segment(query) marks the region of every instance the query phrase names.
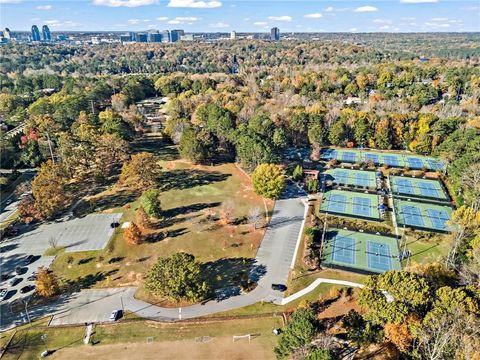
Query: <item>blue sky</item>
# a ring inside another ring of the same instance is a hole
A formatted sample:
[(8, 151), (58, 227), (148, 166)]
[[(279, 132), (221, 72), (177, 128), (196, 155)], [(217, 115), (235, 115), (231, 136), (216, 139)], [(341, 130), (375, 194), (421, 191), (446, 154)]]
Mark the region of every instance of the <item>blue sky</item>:
[(139, 31), (151, 29), (184, 29), (188, 32), (242, 31), (255, 32), (263, 32), (274, 26), (278, 26), (282, 32), (381, 32), (444, 31), (480, 31), (480, 1), (434, 0), (340, 1), (336, 0), (325, 1), (317, 0), (304, 1), (278, 0), (119, 0), (73, 0), (69, 1), (47, 0), (0, 0), (0, 28), (8, 27), (12, 30), (29, 30), (32, 24), (49, 25), (52, 31), (71, 30), (90, 30)]

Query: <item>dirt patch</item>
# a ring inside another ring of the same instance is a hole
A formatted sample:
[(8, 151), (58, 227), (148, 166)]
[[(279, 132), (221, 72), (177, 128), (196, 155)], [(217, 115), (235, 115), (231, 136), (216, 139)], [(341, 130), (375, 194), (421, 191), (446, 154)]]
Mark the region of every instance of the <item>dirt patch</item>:
[(318, 319), (335, 318), (344, 315), (350, 311), (350, 310), (354, 310), (360, 313), (362, 312), (361, 308), (358, 304), (357, 300), (353, 298), (341, 297), (322, 312), (318, 315)]
[(221, 337), (219, 338), (213, 338), (207, 342), (196, 342), (194, 339), (181, 341), (159, 342), (154, 342), (150, 344), (144, 343), (129, 343), (108, 345), (82, 346), (62, 349), (53, 354), (52, 359), (97, 359), (108, 360), (133, 359), (133, 358), (146, 360), (153, 359), (226, 359), (232, 360), (263, 359), (273, 359), (275, 358), (271, 345), (260, 337), (250, 341), (244, 340), (233, 342), (231, 337)]

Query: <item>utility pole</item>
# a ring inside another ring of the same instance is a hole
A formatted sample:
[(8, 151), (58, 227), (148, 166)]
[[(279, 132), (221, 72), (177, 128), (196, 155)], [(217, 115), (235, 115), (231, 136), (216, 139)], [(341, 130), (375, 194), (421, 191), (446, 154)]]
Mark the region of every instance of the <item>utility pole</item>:
[(51, 141), (49, 135), (49, 134), (50, 133), (46, 132), (47, 139), (50, 153), (52, 161), (53, 162), (55, 162), (52, 149)]
[(22, 301), (24, 304), (26, 314), (29, 325), (31, 325), (31, 321), (28, 311), (28, 301), (22, 299)]

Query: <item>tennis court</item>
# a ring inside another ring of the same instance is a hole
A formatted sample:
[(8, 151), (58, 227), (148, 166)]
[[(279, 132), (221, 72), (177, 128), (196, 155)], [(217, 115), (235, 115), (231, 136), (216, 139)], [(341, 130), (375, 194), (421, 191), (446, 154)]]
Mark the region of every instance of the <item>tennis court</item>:
[(355, 231), (344, 229), (335, 229), (331, 228), (326, 230), (323, 252), (323, 259), (322, 264), (328, 267), (340, 268), (354, 272), (367, 273), (382, 273), (389, 270), (400, 270), (401, 268), (397, 241), (395, 237), (386, 236)]
[(348, 191), (336, 190), (330, 190), (324, 194), (320, 208), (320, 212), (336, 214), (336, 215), (375, 220), (380, 220), (379, 203), (378, 195), (360, 193)]
[(348, 185), (360, 187), (376, 189), (376, 184), (375, 173), (372, 171), (367, 171), (335, 168), (326, 170), (325, 172), (321, 174), (321, 179), (324, 181), (330, 181), (336, 184), (341, 185)]
[(397, 176), (390, 176), (390, 183), (392, 192), (394, 195), (412, 197), (418, 197), (444, 201), (449, 201), (449, 198), (438, 180)]
[(451, 219), (452, 207), (433, 204), (416, 202), (397, 199), (394, 199), (394, 204), (396, 219), (399, 226), (404, 226), (426, 230), (445, 232), (449, 231), (449, 227), (447, 223)]
[(323, 149), (321, 152), (321, 158), (324, 160), (336, 159), (337, 161), (350, 163), (371, 162), (378, 166), (383, 165), (387, 165), (393, 167), (407, 168), (419, 170), (422, 169), (441, 171), (445, 168), (443, 161), (430, 157), (415, 155), (386, 152), (352, 149)]

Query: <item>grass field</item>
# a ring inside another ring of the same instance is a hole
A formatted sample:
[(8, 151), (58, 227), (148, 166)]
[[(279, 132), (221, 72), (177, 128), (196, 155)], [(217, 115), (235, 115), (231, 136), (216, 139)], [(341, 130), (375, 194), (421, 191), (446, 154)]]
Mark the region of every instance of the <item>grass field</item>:
[[(272, 329), (282, 325), (280, 317), (261, 317), (257, 318), (226, 320), (215, 320), (204, 322), (163, 324), (149, 321), (137, 321), (121, 322), (111, 325), (97, 325), (94, 329), (93, 341), (95, 345), (84, 346), (82, 342), (85, 327), (51, 328), (45, 327), (46, 321), (38, 321), (31, 327), (23, 327), (18, 330), (13, 340), (12, 345), (2, 359), (37, 359), (39, 354), (45, 349), (45, 343), (40, 337), (45, 334), (47, 349), (55, 351), (51, 358), (58, 359), (72, 358), (70, 359), (90, 358), (111, 359), (136, 358), (145, 359), (152, 355), (156, 359), (186, 359), (182, 354), (189, 354), (188, 358), (199, 359), (210, 351), (217, 356), (212, 358), (223, 358), (226, 353), (230, 354), (236, 359), (274, 359), (273, 350), (277, 339), (272, 333)], [(259, 334), (250, 342), (246, 341), (233, 343), (232, 335), (250, 334)], [(212, 337), (208, 343), (195, 342), (196, 337)], [(148, 337), (153, 337), (153, 343), (147, 346), (146, 342)], [(11, 331), (2, 335), (6, 339), (11, 336)], [(155, 349), (163, 351), (158, 354)]]
[[(224, 164), (213, 166), (198, 166), (179, 160), (174, 156), (175, 148), (168, 145), (168, 151), (161, 147), (154, 149), (162, 160), (161, 164), (163, 171), (162, 178), (160, 182), (163, 219), (153, 224), (150, 229), (145, 230), (146, 241), (139, 245), (127, 245), (123, 238), (123, 229), (117, 229), (106, 248), (101, 251), (66, 253), (59, 252), (53, 266), (53, 271), (66, 281), (86, 287), (136, 286), (141, 284), (143, 275), (159, 257), (164, 257), (180, 251), (192, 253), (199, 261), (203, 262), (206, 276), (212, 280), (214, 287), (228, 286), (237, 281), (238, 274), (245, 272), (254, 257), (263, 235), (263, 229), (254, 229), (247, 221), (248, 209), (258, 206), (264, 214), (265, 210), (264, 200), (254, 193), (249, 178), (233, 164)], [(98, 212), (123, 212), (121, 222), (135, 221), (135, 210), (139, 206), (138, 193), (113, 187), (88, 199), (91, 208)], [(221, 221), (221, 208), (227, 200), (233, 204), (233, 212), (229, 225)], [(269, 201), (266, 208), (271, 211), (273, 204)]]

